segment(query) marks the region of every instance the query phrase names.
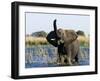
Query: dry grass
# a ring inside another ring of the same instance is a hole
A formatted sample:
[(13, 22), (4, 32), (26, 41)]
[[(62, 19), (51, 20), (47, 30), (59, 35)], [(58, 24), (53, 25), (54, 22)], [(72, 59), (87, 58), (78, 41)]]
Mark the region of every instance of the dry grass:
[[(30, 36), (26, 37), (26, 45), (48, 45), (49, 44), (46, 39), (45, 37), (35, 37)], [(82, 36), (78, 36), (78, 40), (79, 40), (81, 46), (84, 46), (89, 47), (89, 37)]]
[(39, 45), (40, 44), (41, 45), (48, 44), (48, 43), (45, 37), (35, 37), (29, 36), (27, 37), (26, 38), (26, 44), (33, 45)]
[(79, 40), (81, 46), (85, 46), (89, 47), (89, 37), (83, 36), (78, 36), (78, 40)]

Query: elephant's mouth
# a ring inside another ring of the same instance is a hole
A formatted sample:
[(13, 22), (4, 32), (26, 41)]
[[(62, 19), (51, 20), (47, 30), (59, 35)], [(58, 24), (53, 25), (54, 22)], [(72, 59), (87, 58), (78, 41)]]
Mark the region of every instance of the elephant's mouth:
[[(57, 45), (64, 44), (64, 41), (61, 39), (59, 39), (57, 43), (59, 44)], [(51, 41), (56, 41), (56, 39), (54, 38), (52, 38)]]
[(58, 45), (63, 44), (64, 44), (64, 41), (60, 39), (59, 41), (58, 39)]

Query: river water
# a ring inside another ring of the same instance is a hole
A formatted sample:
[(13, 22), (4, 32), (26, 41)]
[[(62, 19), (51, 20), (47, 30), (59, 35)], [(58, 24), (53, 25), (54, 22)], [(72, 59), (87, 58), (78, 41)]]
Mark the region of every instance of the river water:
[[(25, 68), (29, 68), (40, 67), (54, 67), (59, 66), (57, 63), (57, 48), (51, 45), (39, 45), (37, 46), (26, 47), (25, 50)], [(78, 59), (78, 66), (85, 65), (89, 65), (89, 48), (84, 47), (80, 47), (81, 53), (78, 57), (79, 61)]]

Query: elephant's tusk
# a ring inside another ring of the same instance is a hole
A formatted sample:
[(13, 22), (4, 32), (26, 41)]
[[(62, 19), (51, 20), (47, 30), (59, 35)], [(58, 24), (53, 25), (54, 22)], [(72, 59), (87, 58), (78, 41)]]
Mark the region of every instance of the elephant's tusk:
[(56, 39), (52, 39), (50, 40), (54, 40)]

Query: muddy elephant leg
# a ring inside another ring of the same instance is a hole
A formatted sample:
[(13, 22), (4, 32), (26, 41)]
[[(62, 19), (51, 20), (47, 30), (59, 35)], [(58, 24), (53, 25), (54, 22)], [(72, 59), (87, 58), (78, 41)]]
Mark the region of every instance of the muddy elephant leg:
[(57, 59), (57, 64), (61, 64), (61, 58), (60, 54), (58, 54)]
[(75, 55), (74, 59), (72, 59), (72, 61), (74, 65), (78, 65), (79, 61), (79, 58), (80, 50), (76, 53), (76, 57)]
[(65, 59), (65, 57), (61, 54), (58, 55), (57, 64), (61, 65), (66, 63), (64, 61)]
[(66, 64), (71, 65), (72, 65), (71, 58), (69, 57), (67, 57), (67, 61), (68, 63)]
[(75, 62), (78, 62), (78, 53), (75, 57)]
[(61, 55), (61, 62), (62, 66), (64, 64), (66, 64), (65, 61), (65, 55)]

